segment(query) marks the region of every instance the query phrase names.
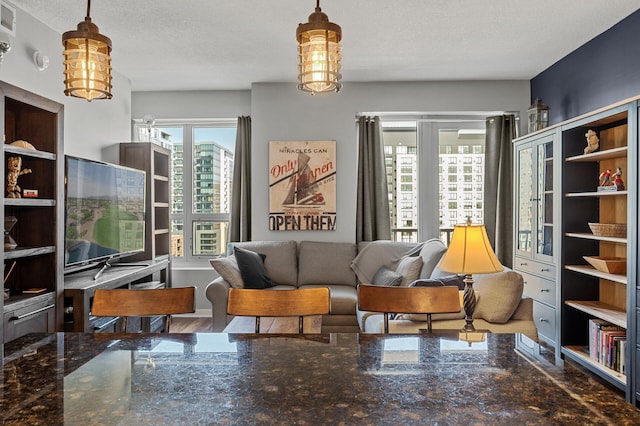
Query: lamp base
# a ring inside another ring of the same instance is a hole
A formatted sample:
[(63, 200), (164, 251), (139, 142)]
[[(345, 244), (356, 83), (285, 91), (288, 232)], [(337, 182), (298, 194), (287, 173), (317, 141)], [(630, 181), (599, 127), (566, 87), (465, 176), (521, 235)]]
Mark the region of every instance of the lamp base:
[(461, 331), (466, 332), (474, 332), (475, 328), (473, 324), (473, 316), (475, 309), (476, 305), (476, 301), (475, 294), (473, 287), (473, 279), (471, 274), (466, 274), (464, 280), (465, 286), (463, 294), (463, 302), (465, 313), (465, 324)]

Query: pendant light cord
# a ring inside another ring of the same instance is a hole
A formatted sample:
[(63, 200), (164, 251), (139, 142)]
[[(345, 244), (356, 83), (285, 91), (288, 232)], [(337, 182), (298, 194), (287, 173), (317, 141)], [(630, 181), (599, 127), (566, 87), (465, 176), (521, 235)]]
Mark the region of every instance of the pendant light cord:
[(90, 18), (90, 12), (91, 0), (87, 0), (87, 12), (86, 17), (89, 18)]

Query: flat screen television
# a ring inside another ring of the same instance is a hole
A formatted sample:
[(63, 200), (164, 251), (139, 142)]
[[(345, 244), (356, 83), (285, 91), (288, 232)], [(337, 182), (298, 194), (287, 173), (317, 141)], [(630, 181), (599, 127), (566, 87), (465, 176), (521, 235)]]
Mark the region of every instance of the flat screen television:
[(140, 170), (103, 162), (70, 156), (66, 156), (65, 161), (65, 270), (80, 269), (84, 266), (91, 266), (140, 252), (145, 249), (145, 172)]

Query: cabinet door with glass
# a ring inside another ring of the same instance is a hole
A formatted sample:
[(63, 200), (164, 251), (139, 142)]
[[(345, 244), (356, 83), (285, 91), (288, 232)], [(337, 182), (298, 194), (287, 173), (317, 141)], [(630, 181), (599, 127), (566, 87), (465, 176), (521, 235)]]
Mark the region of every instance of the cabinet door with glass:
[(516, 256), (531, 258), (551, 263), (553, 256), (553, 159), (554, 132), (537, 135), (531, 139), (523, 139), (515, 144), (515, 179), (516, 183), (515, 224), (515, 252)]

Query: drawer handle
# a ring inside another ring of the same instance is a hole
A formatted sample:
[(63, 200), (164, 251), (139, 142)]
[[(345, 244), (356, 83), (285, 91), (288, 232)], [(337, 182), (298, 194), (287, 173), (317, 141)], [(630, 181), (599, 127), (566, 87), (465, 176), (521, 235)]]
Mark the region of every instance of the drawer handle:
[(529, 264), (525, 262), (523, 262), (519, 264), (521, 265), (519, 266), (526, 266)]
[(548, 268), (543, 268), (542, 267), (541, 272), (548, 272), (551, 270)]
[(13, 316), (9, 318), (9, 321), (15, 321), (20, 320), (25, 318), (53, 308), (55, 306), (54, 304), (50, 304), (34, 311), (21, 315), (17, 316)]
[(541, 318), (538, 320), (542, 323), (548, 322), (550, 321), (543, 318)]
[(541, 289), (540, 292), (542, 293), (546, 292), (550, 292), (550, 289)]

